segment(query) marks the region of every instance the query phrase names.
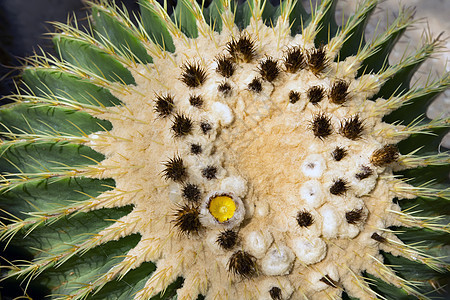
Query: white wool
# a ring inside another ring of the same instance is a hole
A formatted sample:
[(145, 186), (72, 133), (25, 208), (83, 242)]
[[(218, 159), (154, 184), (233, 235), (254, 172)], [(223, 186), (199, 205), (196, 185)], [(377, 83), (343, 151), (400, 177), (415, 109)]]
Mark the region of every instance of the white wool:
[(253, 231), (248, 233), (244, 238), (244, 247), (249, 253), (253, 255), (257, 258), (262, 258), (272, 243), (273, 242), (273, 238), (272, 234), (268, 231)]
[(219, 102), (214, 102), (211, 106), (211, 113), (223, 126), (227, 126), (231, 124), (232, 123), (234, 119), (234, 115), (232, 111), (229, 106), (223, 103)]
[(242, 198), (246, 196), (248, 188), (247, 185), (247, 181), (243, 178), (240, 176), (231, 176), (223, 179), (221, 183), (221, 190), (225, 191), (229, 191)]
[(263, 273), (270, 276), (281, 275), (285, 275), (289, 273), (293, 263), (295, 259), (295, 255), (290, 248), (284, 245), (275, 245), (270, 248), (262, 260), (261, 265), (261, 269)]
[(291, 248), (296, 255), (298, 260), (307, 265), (313, 264), (319, 262), (324, 259), (327, 252), (327, 247), (325, 242), (321, 238), (317, 237), (305, 238), (307, 237), (297, 237), (292, 240)]
[(326, 168), (326, 164), (324, 159), (321, 155), (317, 154), (312, 154), (308, 156), (307, 156), (305, 160), (303, 162), (301, 166), (302, 171), (305, 176), (313, 178), (317, 178), (321, 177), (323, 173)]
[(309, 180), (302, 185), (300, 189), (300, 197), (305, 201), (307, 205), (313, 208), (316, 208), (322, 205), (324, 200), (322, 188), (322, 186), (320, 182), (316, 180)]
[(326, 238), (333, 238), (337, 237), (339, 226), (342, 221), (339, 217), (338, 214), (333, 206), (330, 205), (326, 205), (320, 209), (320, 215), (321, 215), (323, 219), (322, 226), (322, 235)]

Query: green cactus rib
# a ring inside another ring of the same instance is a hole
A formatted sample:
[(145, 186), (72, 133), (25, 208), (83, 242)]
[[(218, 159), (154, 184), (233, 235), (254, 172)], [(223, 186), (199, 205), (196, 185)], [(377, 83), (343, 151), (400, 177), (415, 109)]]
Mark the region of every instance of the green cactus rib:
[[(159, 15), (157, 10), (147, 1), (140, 0), (139, 2), (141, 9), (141, 20), (144, 31), (146, 32), (152, 41), (162, 47), (165, 51), (174, 52), (175, 48), (172, 37), (166, 27), (164, 23), (164, 19)], [(216, 13), (216, 18), (218, 16)]]
[[(2, 263), (3, 284), (19, 287), (25, 296), (35, 300), (47, 295), (54, 299), (177, 299), (176, 292), (197, 278), (182, 277), (161, 253), (164, 245), (180, 234), (174, 230), (170, 234), (150, 237), (150, 247), (142, 236), (142, 228), (150, 230), (154, 224), (173, 216), (164, 215), (157, 220), (144, 220), (136, 207), (143, 189), (121, 190), (118, 184), (126, 173), (138, 174), (146, 163), (123, 165), (110, 159), (110, 154), (136, 141), (136, 136), (115, 136), (113, 122), (127, 120), (159, 127), (144, 115), (136, 116), (121, 109), (129, 105), (128, 96), (133, 93), (152, 99), (158, 97), (149, 90), (141, 90), (137, 78), (146, 76), (146, 69), (159, 73), (154, 62), (170, 57), (175, 65), (177, 46), (201, 37), (214, 36), (236, 26), (242, 32), (257, 23), (294, 36), (301, 34), (304, 40), (318, 48), (325, 46), (327, 62), (347, 62), (348, 69), (341, 72), (344, 78), (355, 78), (354, 87), (374, 105), (360, 108), (377, 122), (385, 122), (392, 125), (372, 130), (388, 144), (395, 144), (401, 154), (390, 176), (384, 176), (393, 183), (388, 192), (401, 209), (388, 212), (398, 220), (398, 225), (385, 228), (376, 228), (382, 258), (367, 255), (373, 267), (358, 274), (348, 269), (361, 293), (325, 278), (328, 285), (338, 289), (342, 299), (424, 299), (449, 276), (450, 218), (450, 152), (438, 152), (440, 142), (450, 126), (450, 118), (431, 120), (424, 116), (429, 103), (450, 86), (450, 72), (422, 86), (411, 85), (411, 78), (423, 62), (443, 47), (440, 39), (427, 38), (412, 55), (403, 57), (397, 64), (389, 65), (387, 58), (398, 40), (412, 23), (412, 9), (403, 9), (388, 29), (367, 42), (364, 33), (368, 20), (379, 2), (375, 0), (361, 1), (353, 15), (340, 27), (335, 20), (336, 0), (324, 0), (309, 14), (300, 1), (285, 0), (275, 7), (267, 1), (212, 0), (208, 7), (191, 0), (179, 0), (171, 15), (155, 0), (139, 0), (140, 14), (134, 19), (125, 10), (106, 0), (87, 2), (93, 14), (88, 34), (78, 29), (76, 24), (53, 23), (58, 31), (52, 36), (58, 58), (45, 53), (28, 58), (22, 74), (23, 82), (17, 94), (6, 97), (14, 102), (0, 108), (1, 141), (0, 146), (0, 213), (1, 221), (0, 240), (7, 246)], [(195, 294), (203, 300), (211, 284)], [(169, 259), (185, 263), (182, 252)], [(168, 120), (161, 116), (157, 120)]]
[(75, 99), (74, 102), (88, 105), (104, 107), (120, 105), (120, 101), (107, 90), (96, 86), (84, 80), (80, 80), (78, 77), (59, 71), (48, 70), (43, 68), (28, 69), (23, 72), (23, 80), (30, 88), (36, 96), (43, 96), (50, 95), (56, 98)]

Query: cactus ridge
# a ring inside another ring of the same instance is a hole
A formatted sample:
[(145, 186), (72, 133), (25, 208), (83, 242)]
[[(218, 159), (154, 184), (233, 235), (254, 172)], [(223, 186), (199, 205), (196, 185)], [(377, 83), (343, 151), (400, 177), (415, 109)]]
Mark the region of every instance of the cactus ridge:
[(443, 48), (442, 39), (426, 36), (421, 46), (392, 66), (387, 59), (399, 38), (413, 22), (413, 10), (404, 7), (387, 29), (366, 42), (364, 28), (379, 1), (362, 0), (342, 27), (335, 23), (336, 0), (324, 0), (308, 14), (300, 1), (284, 0), (277, 7), (266, 1), (213, 0), (208, 7), (193, 0), (179, 0), (171, 16), (156, 0), (140, 0), (140, 15), (132, 16), (124, 9), (107, 0), (87, 2), (92, 12), (88, 30), (79, 29), (77, 22), (53, 23), (57, 31), (53, 35), (57, 58), (43, 51), (27, 59), (18, 93), (6, 97), (13, 102), (0, 108), (1, 135), (0, 152), (1, 225), (0, 240), (24, 254), (14, 260), (3, 259), (3, 281), (20, 284), (25, 296), (38, 299), (46, 294), (55, 299), (175, 299), (297, 299), (406, 299), (413, 298), (426, 299), (448, 274), (450, 153), (440, 151), (439, 142), (450, 126), (450, 117), (431, 120), (424, 116), (427, 104), (450, 86), (450, 71), (418, 87), (410, 79), (424, 61)]

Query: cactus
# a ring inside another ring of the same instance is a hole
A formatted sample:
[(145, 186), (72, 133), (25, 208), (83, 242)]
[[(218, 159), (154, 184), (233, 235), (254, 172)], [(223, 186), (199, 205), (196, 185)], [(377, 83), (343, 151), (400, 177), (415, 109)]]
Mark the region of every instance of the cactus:
[(27, 59), (23, 72), (23, 83), (17, 94), (7, 97), (14, 102), (1, 108), (2, 138), (0, 159), (3, 218), (1, 240), (8, 244), (7, 251), (18, 253), (15, 258), (3, 261), (4, 282), (21, 286), (24, 296), (37, 299), (49, 294), (54, 299), (175, 299), (285, 299), (424, 299), (448, 274), (446, 255), (449, 233), (449, 152), (441, 152), (438, 146), (449, 125), (449, 118), (429, 120), (424, 115), (427, 104), (450, 85), (450, 72), (421, 86), (411, 85), (411, 77), (424, 60), (441, 47), (440, 39), (426, 38), (416, 51), (391, 66), (386, 59), (399, 37), (412, 22), (412, 11), (404, 8), (388, 29), (366, 42), (364, 35), (365, 24), (377, 5), (377, 0), (363, 0), (342, 27), (334, 23), (335, 0), (323, 0), (309, 15), (299, 1), (285, 0), (278, 7), (259, 0), (244, 1), (214, 0), (208, 6), (189, 0), (179, 0), (171, 16), (156, 0), (140, 0), (141, 12), (134, 20), (127, 11), (105, 0), (89, 1), (93, 21), (87, 31), (78, 29), (76, 21), (70, 24), (54, 23), (57, 30), (53, 37), (58, 57), (43, 52)]

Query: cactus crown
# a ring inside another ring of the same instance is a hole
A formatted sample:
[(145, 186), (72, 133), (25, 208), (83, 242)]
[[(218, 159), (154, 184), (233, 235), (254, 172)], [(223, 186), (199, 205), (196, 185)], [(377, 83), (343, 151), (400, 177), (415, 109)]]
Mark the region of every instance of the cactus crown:
[(425, 299), (419, 280), (437, 283), (447, 265), (437, 257), (444, 255), (443, 239), (448, 240), (448, 218), (440, 215), (450, 197), (448, 174), (450, 158), (448, 152), (438, 154), (436, 144), (449, 125), (449, 119), (429, 120), (421, 116), (428, 102), (450, 85), (449, 72), (422, 87), (410, 87), (410, 79), (416, 68), (440, 46), (439, 40), (426, 39), (415, 53), (390, 66), (385, 59), (398, 38), (412, 22), (410, 9), (403, 10), (389, 28), (366, 43), (364, 37), (365, 24), (378, 1), (364, 0), (341, 28), (334, 21), (335, 0), (325, 0), (309, 15), (299, 1), (284, 0), (277, 8), (264, 1), (253, 0), (242, 3), (226, 0), (214, 0), (207, 8), (188, 0), (179, 0), (171, 17), (156, 0), (141, 0), (141, 14), (134, 21), (128, 13), (107, 1), (90, 2), (93, 23), (89, 34), (73, 25), (54, 23), (58, 31), (53, 38), (59, 57), (43, 54), (29, 58), (23, 73), (24, 87), (0, 113), (4, 129), (1, 156), (4, 221), (0, 239), (27, 251), (28, 258), (9, 262), (6, 278), (18, 278), (28, 285), (43, 284), (54, 299), (114, 298), (129, 299), (171, 298), (176, 292), (179, 299), (253, 299), (401, 298), (408, 294)]

